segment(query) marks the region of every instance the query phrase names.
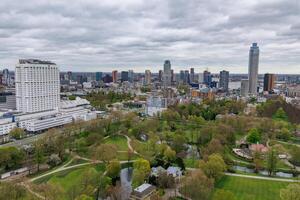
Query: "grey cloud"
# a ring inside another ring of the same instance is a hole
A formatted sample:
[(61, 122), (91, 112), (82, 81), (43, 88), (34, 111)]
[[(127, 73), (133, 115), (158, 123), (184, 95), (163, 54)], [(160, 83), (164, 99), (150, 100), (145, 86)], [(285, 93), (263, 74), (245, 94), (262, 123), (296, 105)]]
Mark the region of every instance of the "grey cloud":
[(207, 67), (213, 70), (220, 70), (224, 67), (233, 72), (247, 72), (248, 51), (251, 43), (255, 41), (259, 42), (262, 54), (260, 72), (270, 71), (277, 72), (285, 67), (284, 73), (300, 73), (299, 69), (300, 29), (299, 0), (288, 1), (282, 0), (243, 0), (239, 1), (233, 0), (162, 0), (154, 0), (150, 1), (142, 0), (83, 0), (28, 0), (22, 4), (17, 0), (1, 0), (0, 9), (0, 66), (8, 66), (12, 68), (18, 58), (35, 57), (52, 60), (59, 64), (62, 70), (70, 70), (79, 71), (83, 69), (93, 71), (109, 71), (113, 68), (119, 69), (126, 68), (131, 68), (142, 71), (147, 67), (152, 66), (150, 70), (158, 70), (161, 66), (164, 59), (171, 59), (175, 69), (192, 66), (201, 71)]

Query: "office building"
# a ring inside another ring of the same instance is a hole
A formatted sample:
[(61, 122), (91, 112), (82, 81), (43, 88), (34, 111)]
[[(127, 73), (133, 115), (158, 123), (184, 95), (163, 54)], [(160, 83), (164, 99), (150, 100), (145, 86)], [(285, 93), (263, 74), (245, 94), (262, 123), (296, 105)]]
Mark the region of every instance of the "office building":
[(16, 79), (16, 100), (17, 110), (24, 113), (32, 113), (59, 109), (60, 93), (60, 87), (59, 72), (58, 68), (56, 64), (48, 61), (44, 61), (31, 59), (20, 59), (15, 69)]
[(159, 70), (158, 78), (159, 82), (162, 82), (163, 80), (163, 70)]
[(117, 82), (118, 78), (118, 72), (119, 71), (116, 70), (112, 71), (112, 80), (115, 84)]
[(193, 83), (195, 82), (195, 75), (194, 68), (190, 68), (190, 82)]
[(102, 72), (96, 72), (96, 81), (98, 81), (98, 82), (102, 80), (102, 76), (103, 76)]
[(184, 82), (185, 84), (189, 84), (190, 82), (190, 77), (189, 70), (185, 70), (184, 73)]
[(203, 72), (203, 82), (209, 87), (210, 87), (212, 80), (212, 76), (210, 72), (206, 70)]
[(253, 43), (251, 47), (250, 46), (249, 57), (248, 75), (249, 85), (249, 94), (255, 95), (257, 94), (258, 76), (259, 57), (259, 48), (257, 45), (257, 43)]
[(269, 92), (273, 91), (275, 84), (275, 74), (270, 74), (268, 73), (264, 75), (264, 91), (268, 91)]
[(128, 73), (128, 81), (132, 83), (134, 80), (134, 71), (133, 70), (129, 70)]
[(72, 73), (73, 72), (69, 71), (67, 73), (67, 80), (72, 80)]
[(175, 82), (175, 74), (173, 68), (171, 71), (171, 81), (172, 83)]
[(127, 71), (121, 71), (121, 82), (128, 81), (129, 81), (129, 72)]
[(229, 87), (229, 72), (224, 70), (220, 72), (220, 76), (219, 87), (223, 89), (222, 90), (227, 92)]
[(241, 80), (241, 88), (240, 93), (241, 91), (241, 96), (248, 96), (249, 90), (249, 80), (245, 79)]
[(170, 87), (172, 82), (171, 79), (172, 79), (171, 68), (171, 64), (169, 60), (166, 60), (164, 63), (163, 79), (163, 86), (166, 87)]
[(151, 71), (149, 70), (145, 70), (145, 83), (146, 85), (150, 85), (151, 83)]
[(184, 82), (185, 78), (185, 74), (184, 70), (180, 70), (179, 78), (182, 83)]
[(16, 110), (16, 97), (14, 93), (10, 92), (0, 92), (0, 109), (3, 110)]
[(204, 77), (203, 73), (199, 73), (198, 76), (198, 83), (203, 83), (204, 81)]

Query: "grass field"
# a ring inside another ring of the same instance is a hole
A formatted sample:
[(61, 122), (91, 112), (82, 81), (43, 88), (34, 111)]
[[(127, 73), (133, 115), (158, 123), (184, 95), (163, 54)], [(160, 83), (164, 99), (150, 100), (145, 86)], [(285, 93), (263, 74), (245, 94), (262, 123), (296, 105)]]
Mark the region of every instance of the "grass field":
[(279, 193), (280, 195), (280, 189), (281, 189), (285, 187), (290, 183), (284, 182), (278, 182), (266, 180), (261, 180), (245, 178), (237, 177), (225, 176), (217, 183), (216, 187), (217, 189), (221, 189), (228, 190), (235, 194), (236, 200), (280, 200)]
[(41, 178), (34, 182), (35, 184), (48, 183), (60, 186), (62, 188), (64, 195), (64, 200), (68, 200), (68, 195), (66, 194), (72, 190), (74, 190), (74, 187), (79, 186), (82, 184), (83, 176), (89, 171), (93, 177), (97, 177), (105, 171), (105, 166), (103, 165), (99, 165), (95, 166), (87, 166), (80, 168), (65, 170), (46, 177)]
[(106, 139), (105, 138), (105, 143), (108, 144), (114, 144), (118, 147), (118, 151), (127, 151), (128, 149), (127, 143), (127, 139), (123, 136), (117, 135), (113, 136), (112, 136)]

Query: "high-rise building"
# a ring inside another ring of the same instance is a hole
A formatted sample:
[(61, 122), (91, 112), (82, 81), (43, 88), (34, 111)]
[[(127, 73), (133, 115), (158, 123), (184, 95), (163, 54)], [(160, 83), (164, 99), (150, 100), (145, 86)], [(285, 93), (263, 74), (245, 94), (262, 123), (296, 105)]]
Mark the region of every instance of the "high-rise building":
[(276, 80), (275, 75), (276, 74), (270, 74), (268, 73), (264, 75), (264, 91), (266, 91), (270, 92), (274, 89), (275, 83), (275, 78)]
[(190, 77), (189, 70), (185, 70), (184, 73), (184, 83), (186, 84), (190, 84)]
[(248, 75), (249, 83), (249, 93), (255, 95), (257, 94), (258, 73), (259, 59), (259, 48), (257, 44), (258, 43), (253, 43), (251, 47), (250, 46), (249, 57)]
[(158, 78), (159, 82), (162, 82), (163, 80), (163, 70), (159, 70)]
[(199, 73), (198, 76), (198, 83), (203, 83), (204, 81), (204, 77), (203, 73)]
[(128, 81), (132, 83), (134, 80), (134, 71), (133, 70), (129, 70), (128, 73)]
[(119, 71), (116, 70), (112, 71), (112, 79), (114, 83), (116, 83), (118, 79), (118, 72)]
[(212, 76), (210, 72), (206, 70), (203, 72), (203, 82), (209, 87), (210, 87), (212, 80)]
[(249, 80), (245, 79), (244, 79), (242, 80), (241, 81), (241, 96), (248, 96), (249, 90)]
[(184, 82), (185, 78), (185, 74), (184, 70), (180, 70), (180, 74), (179, 77), (181, 82)]
[(166, 60), (164, 63), (163, 79), (163, 83), (164, 87), (168, 87), (171, 86), (172, 81), (171, 80), (172, 76), (171, 71), (171, 64), (169, 60)]
[(16, 79), (16, 100), (17, 110), (24, 113), (32, 113), (59, 109), (60, 97), (60, 89), (59, 70), (56, 64), (48, 61), (43, 61), (32, 59), (25, 60), (21, 59), (17, 65), (15, 69)]
[(102, 72), (96, 72), (96, 81), (101, 81), (102, 80), (102, 76), (103, 76)]
[(4, 69), (2, 73), (2, 81), (4, 85), (10, 86), (11, 84), (11, 79), (10, 74), (8, 69)]
[(73, 72), (69, 71), (67, 73), (67, 80), (72, 80), (72, 73)]
[(226, 91), (227, 93), (229, 86), (229, 72), (224, 70), (220, 72), (220, 76), (219, 87), (223, 89), (223, 91)]
[(190, 82), (193, 83), (195, 82), (195, 75), (194, 68), (190, 68)]
[(145, 83), (146, 85), (150, 85), (151, 83), (151, 71), (149, 70), (145, 70)]
[(171, 82), (175, 82), (175, 76), (173, 68), (171, 71)]
[(121, 71), (121, 80), (122, 82), (127, 81), (129, 81), (129, 75), (128, 71)]

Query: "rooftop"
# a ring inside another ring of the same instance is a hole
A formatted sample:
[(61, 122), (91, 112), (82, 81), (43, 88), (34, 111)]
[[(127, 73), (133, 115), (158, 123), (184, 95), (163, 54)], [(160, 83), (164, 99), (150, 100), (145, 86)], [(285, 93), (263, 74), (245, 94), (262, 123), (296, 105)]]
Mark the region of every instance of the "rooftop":
[(50, 61), (44, 61), (36, 59), (19, 59), (19, 64), (45, 64), (50, 65), (54, 65), (56, 64)]

